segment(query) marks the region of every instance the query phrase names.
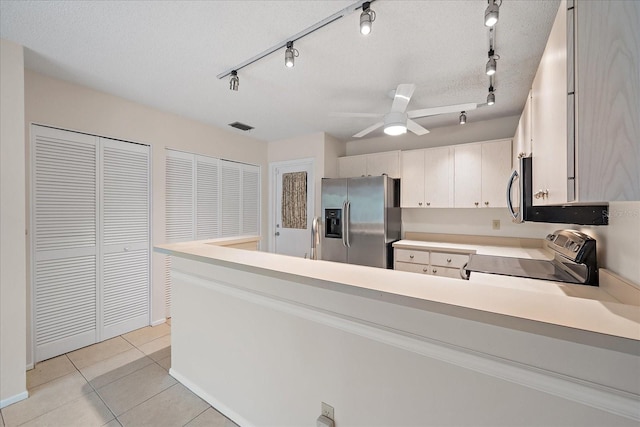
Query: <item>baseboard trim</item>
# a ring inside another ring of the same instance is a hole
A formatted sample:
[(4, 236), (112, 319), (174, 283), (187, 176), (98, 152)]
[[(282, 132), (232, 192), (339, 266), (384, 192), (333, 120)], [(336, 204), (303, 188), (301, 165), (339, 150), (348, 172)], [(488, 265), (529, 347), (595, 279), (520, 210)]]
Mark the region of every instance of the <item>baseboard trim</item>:
[[(249, 302), (331, 327), (369, 339), (501, 379), (637, 421), (640, 421), (640, 407), (637, 395), (594, 383), (503, 358), (453, 345), (403, 331), (395, 330), (360, 319), (328, 311), (323, 309), (240, 287), (231, 283), (209, 280), (174, 270), (171, 275), (190, 284), (210, 289)], [(244, 422), (239, 423), (244, 426)]]
[(161, 324), (166, 323), (166, 318), (161, 318), (163, 319), (156, 320), (151, 323), (151, 326), (157, 326)]
[(247, 427), (254, 427), (254, 425), (238, 414), (226, 405), (205, 391), (190, 380), (170, 367), (169, 374), (186, 387), (213, 407), (219, 412), (240, 426)]
[(16, 395), (10, 397), (6, 399), (0, 400), (0, 409), (4, 408), (14, 403), (16, 403), (23, 400), (29, 398), (28, 391), (25, 390), (25, 391)]

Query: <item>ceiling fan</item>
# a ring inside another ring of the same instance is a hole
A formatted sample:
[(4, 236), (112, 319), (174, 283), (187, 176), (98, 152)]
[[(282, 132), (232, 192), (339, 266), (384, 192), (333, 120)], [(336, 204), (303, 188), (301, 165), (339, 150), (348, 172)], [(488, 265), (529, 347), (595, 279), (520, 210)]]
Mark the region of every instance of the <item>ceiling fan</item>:
[(330, 115), (334, 117), (344, 117), (373, 118), (382, 117), (383, 120), (378, 122), (352, 136), (355, 138), (360, 138), (381, 127), (384, 126), (384, 132), (389, 135), (398, 135), (406, 133), (407, 129), (417, 135), (423, 135), (430, 132), (428, 130), (417, 123), (412, 119), (425, 117), (448, 113), (466, 111), (472, 110), (477, 108), (478, 104), (474, 103), (461, 104), (406, 111), (408, 105), (416, 87), (416, 84), (399, 84), (393, 93), (393, 101), (390, 112), (385, 114), (381, 113), (331, 113)]

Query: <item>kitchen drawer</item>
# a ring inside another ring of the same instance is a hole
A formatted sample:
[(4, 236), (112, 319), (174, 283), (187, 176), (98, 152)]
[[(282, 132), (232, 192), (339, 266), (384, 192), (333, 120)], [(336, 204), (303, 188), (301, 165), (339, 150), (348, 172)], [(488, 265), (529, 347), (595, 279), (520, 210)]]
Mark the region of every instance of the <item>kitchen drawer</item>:
[(461, 279), (460, 272), (460, 268), (454, 268), (435, 266), (429, 266), (428, 273), (436, 276), (454, 278)]
[(396, 270), (401, 271), (411, 272), (425, 274), (429, 274), (430, 270), (430, 266), (423, 264), (410, 263), (404, 262), (398, 262), (396, 259), (395, 268)]
[(398, 261), (408, 263), (429, 264), (429, 252), (427, 251), (412, 250), (406, 249), (395, 249), (395, 260)]
[(469, 261), (469, 255), (465, 254), (456, 254), (436, 252), (431, 252), (431, 264), (435, 266), (441, 266), (446, 267), (459, 268), (467, 262)]

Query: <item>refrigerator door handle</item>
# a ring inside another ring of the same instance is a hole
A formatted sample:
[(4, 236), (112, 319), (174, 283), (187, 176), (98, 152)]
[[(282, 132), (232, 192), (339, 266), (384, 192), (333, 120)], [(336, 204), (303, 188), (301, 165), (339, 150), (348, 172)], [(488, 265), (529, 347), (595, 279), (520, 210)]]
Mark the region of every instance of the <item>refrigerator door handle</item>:
[(346, 247), (349, 248), (350, 246), (349, 233), (350, 235), (350, 201), (346, 201), (346, 215), (344, 223), (345, 224), (346, 232), (345, 243), (346, 241)]
[(347, 229), (346, 225), (347, 219), (347, 201), (343, 202), (343, 210), (342, 208), (343, 215), (341, 227), (342, 241), (343, 247), (347, 247), (346, 237), (347, 233), (346, 229)]

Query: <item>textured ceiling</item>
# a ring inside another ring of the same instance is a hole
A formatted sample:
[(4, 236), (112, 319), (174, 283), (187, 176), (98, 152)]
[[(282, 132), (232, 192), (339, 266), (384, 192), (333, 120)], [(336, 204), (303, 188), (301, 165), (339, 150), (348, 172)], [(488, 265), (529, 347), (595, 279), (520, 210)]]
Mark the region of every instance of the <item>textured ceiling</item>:
[[(408, 109), (472, 102), (485, 103), (489, 79), (484, 73), (488, 47), (487, 28), (482, 24), (486, 0), (426, 1), (377, 0), (370, 6), (378, 14), (370, 36), (359, 35), (359, 10), (295, 42), (300, 54), (293, 69), (284, 67), (284, 48), (241, 70), (239, 92), (230, 91), (227, 78), (219, 80), (215, 76), (353, 3), (344, 0), (320, 1), (15, 1), (0, 0), (0, 37), (25, 45), (26, 68), (236, 132), (226, 125), (239, 120), (256, 128), (246, 134), (268, 142), (322, 131), (346, 141), (376, 120), (363, 118), (351, 119), (329, 117), (329, 112), (387, 112), (392, 102), (387, 93), (401, 83), (415, 83), (417, 87)], [(496, 105), (467, 112), (469, 122), (519, 114), (522, 109), (560, 1), (556, 0), (503, 0), (496, 32), (496, 51), (500, 56), (496, 78)], [(456, 113), (419, 119), (419, 123), (428, 128), (457, 124)], [(367, 136), (381, 136), (380, 129)]]

